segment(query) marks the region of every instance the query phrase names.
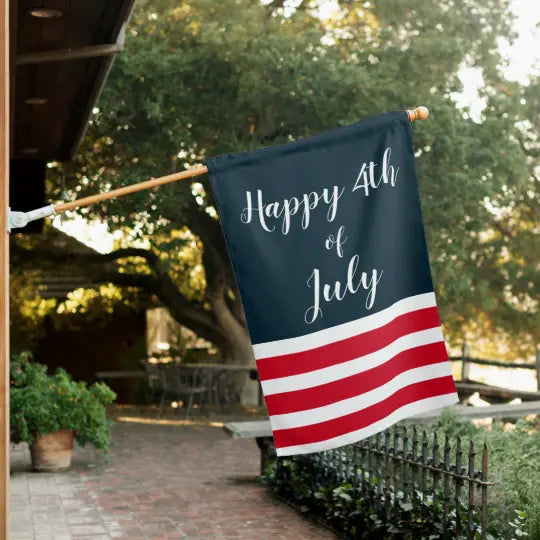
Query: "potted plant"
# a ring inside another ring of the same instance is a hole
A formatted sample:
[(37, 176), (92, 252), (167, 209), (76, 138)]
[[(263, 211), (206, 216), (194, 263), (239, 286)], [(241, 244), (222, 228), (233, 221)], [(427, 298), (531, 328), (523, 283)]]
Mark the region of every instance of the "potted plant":
[(96, 383), (90, 386), (83, 382), (75, 382), (64, 369), (58, 369), (54, 375), (48, 375), (46, 366), (30, 361), (28, 354), (22, 354), (11, 361), (10, 407), (10, 419), (12, 436), (15, 442), (26, 442), (30, 446), (33, 466), (34, 470), (47, 471), (64, 469), (70, 467), (73, 442), (74, 438), (81, 446), (91, 442), (96, 448), (107, 452), (110, 441), (110, 423), (106, 415), (106, 405), (111, 404), (116, 398), (115, 394), (105, 383)]

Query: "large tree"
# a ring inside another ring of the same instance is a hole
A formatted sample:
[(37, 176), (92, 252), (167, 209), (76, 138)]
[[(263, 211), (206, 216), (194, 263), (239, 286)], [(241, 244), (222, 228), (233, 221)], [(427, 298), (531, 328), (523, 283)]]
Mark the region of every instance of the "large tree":
[[(535, 179), (538, 115), (538, 84), (534, 81), (527, 88), (503, 79), (497, 39), (512, 39), (509, 0), (448, 0), (439, 2), (383, 0), (369, 2), (341, 1), (331, 17), (320, 17), (317, 1), (199, 0), (139, 0), (127, 31), (126, 49), (115, 64), (76, 160), (67, 165), (55, 164), (50, 170), (50, 195), (61, 199), (59, 175), (64, 176), (68, 190), (78, 197), (202, 164), (207, 156), (252, 149), (296, 139), (381, 112), (425, 104), (431, 110), (430, 120), (414, 126), (420, 188), (430, 254), (442, 317), (451, 336), (469, 322), (483, 320), (493, 328), (512, 333), (533, 333), (536, 308), (534, 297), (534, 209), (538, 201)], [(167, 305), (176, 320), (217, 345), (226, 360), (245, 363), (253, 361), (244, 316), (210, 190), (203, 177), (199, 183), (181, 182), (81, 210), (82, 215), (106, 220), (111, 229), (123, 229), (133, 242), (108, 255), (96, 257), (99, 267), (88, 266), (95, 278), (145, 290)], [(479, 92), (488, 102), (480, 121), (471, 119), (466, 110), (458, 110), (451, 94), (462, 90), (458, 72), (463, 65), (481, 68), (484, 82)], [(188, 261), (181, 256), (189, 246), (196, 252)]]

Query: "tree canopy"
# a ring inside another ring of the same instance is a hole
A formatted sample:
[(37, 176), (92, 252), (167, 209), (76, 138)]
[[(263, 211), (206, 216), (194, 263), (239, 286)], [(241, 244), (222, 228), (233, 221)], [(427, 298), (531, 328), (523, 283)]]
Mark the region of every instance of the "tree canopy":
[[(385, 0), (339, 2), (330, 16), (322, 16), (318, 1), (200, 0), (139, 0), (127, 31), (125, 52), (117, 58), (81, 149), (71, 164), (52, 163), (48, 180), (51, 198), (61, 199), (59, 176), (64, 176), (69, 195), (78, 197), (203, 164), (206, 157), (281, 143), (354, 122), (371, 115), (421, 104), (430, 106), (430, 119), (413, 126), (423, 212), (433, 273), (442, 319), (449, 336), (457, 340), (464, 328), (497, 331), (521, 337), (520, 342), (529, 347), (538, 339), (536, 278), (538, 179), (539, 80), (525, 86), (503, 79), (497, 42), (513, 38), (508, 0), (446, 0), (437, 2)], [(99, 278), (121, 285), (139, 287), (156, 296), (178, 321), (219, 346), (224, 357), (243, 363), (252, 360), (243, 314), (210, 190), (204, 179), (197, 183), (181, 182), (80, 210), (81, 215), (105, 219), (111, 229), (123, 229), (128, 239), (116, 253), (109, 254)], [(458, 73), (462, 66), (480, 67), (484, 82), (478, 93), (487, 103), (479, 120), (457, 107), (452, 94), (462, 89)]]

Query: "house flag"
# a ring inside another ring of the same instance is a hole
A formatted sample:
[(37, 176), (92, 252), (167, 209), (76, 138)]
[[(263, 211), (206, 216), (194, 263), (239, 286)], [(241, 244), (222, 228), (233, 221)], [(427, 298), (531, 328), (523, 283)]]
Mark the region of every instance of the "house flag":
[(443, 338), (430, 271), (414, 165), (411, 129), (406, 112), (393, 112), (297, 141), (256, 151), (220, 156), (206, 161), (243, 304), (278, 456), (322, 451), (353, 443), (383, 430), (404, 418), (457, 403), (458, 399)]

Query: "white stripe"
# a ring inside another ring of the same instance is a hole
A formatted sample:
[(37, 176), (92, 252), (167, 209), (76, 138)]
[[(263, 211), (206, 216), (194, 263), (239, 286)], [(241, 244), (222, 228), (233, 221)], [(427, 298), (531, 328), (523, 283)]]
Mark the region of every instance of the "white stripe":
[(371, 353), (346, 362), (301, 374), (261, 381), (264, 396), (279, 393), (293, 391), (316, 386), (354, 375), (381, 365), (400, 353), (413, 348), (438, 342), (444, 341), (441, 328), (437, 327), (408, 334), (400, 337), (385, 347)]
[(436, 306), (435, 294), (431, 292), (408, 297), (398, 301), (391, 306), (371, 315), (346, 323), (328, 328), (312, 333), (297, 337), (253, 345), (254, 356), (257, 359), (296, 353), (326, 345), (330, 343), (343, 340), (378, 328), (387, 324), (399, 316), (417, 310)]
[(452, 405), (459, 401), (456, 393), (451, 393), (420, 400), (406, 405), (394, 411), (386, 417), (370, 425), (358, 430), (333, 438), (323, 441), (308, 444), (276, 448), (277, 457), (299, 454), (303, 454), (322, 451), (340, 447), (345, 445), (354, 443), (371, 436), (388, 428), (398, 422), (416, 415)]
[(270, 416), (271, 425), (273, 430), (296, 428), (323, 422), (354, 413), (387, 399), (402, 388), (412, 384), (451, 375), (450, 363), (446, 361), (430, 365), (414, 368), (399, 374), (391, 380), (379, 387), (354, 397), (343, 400), (324, 406), (296, 412)]

